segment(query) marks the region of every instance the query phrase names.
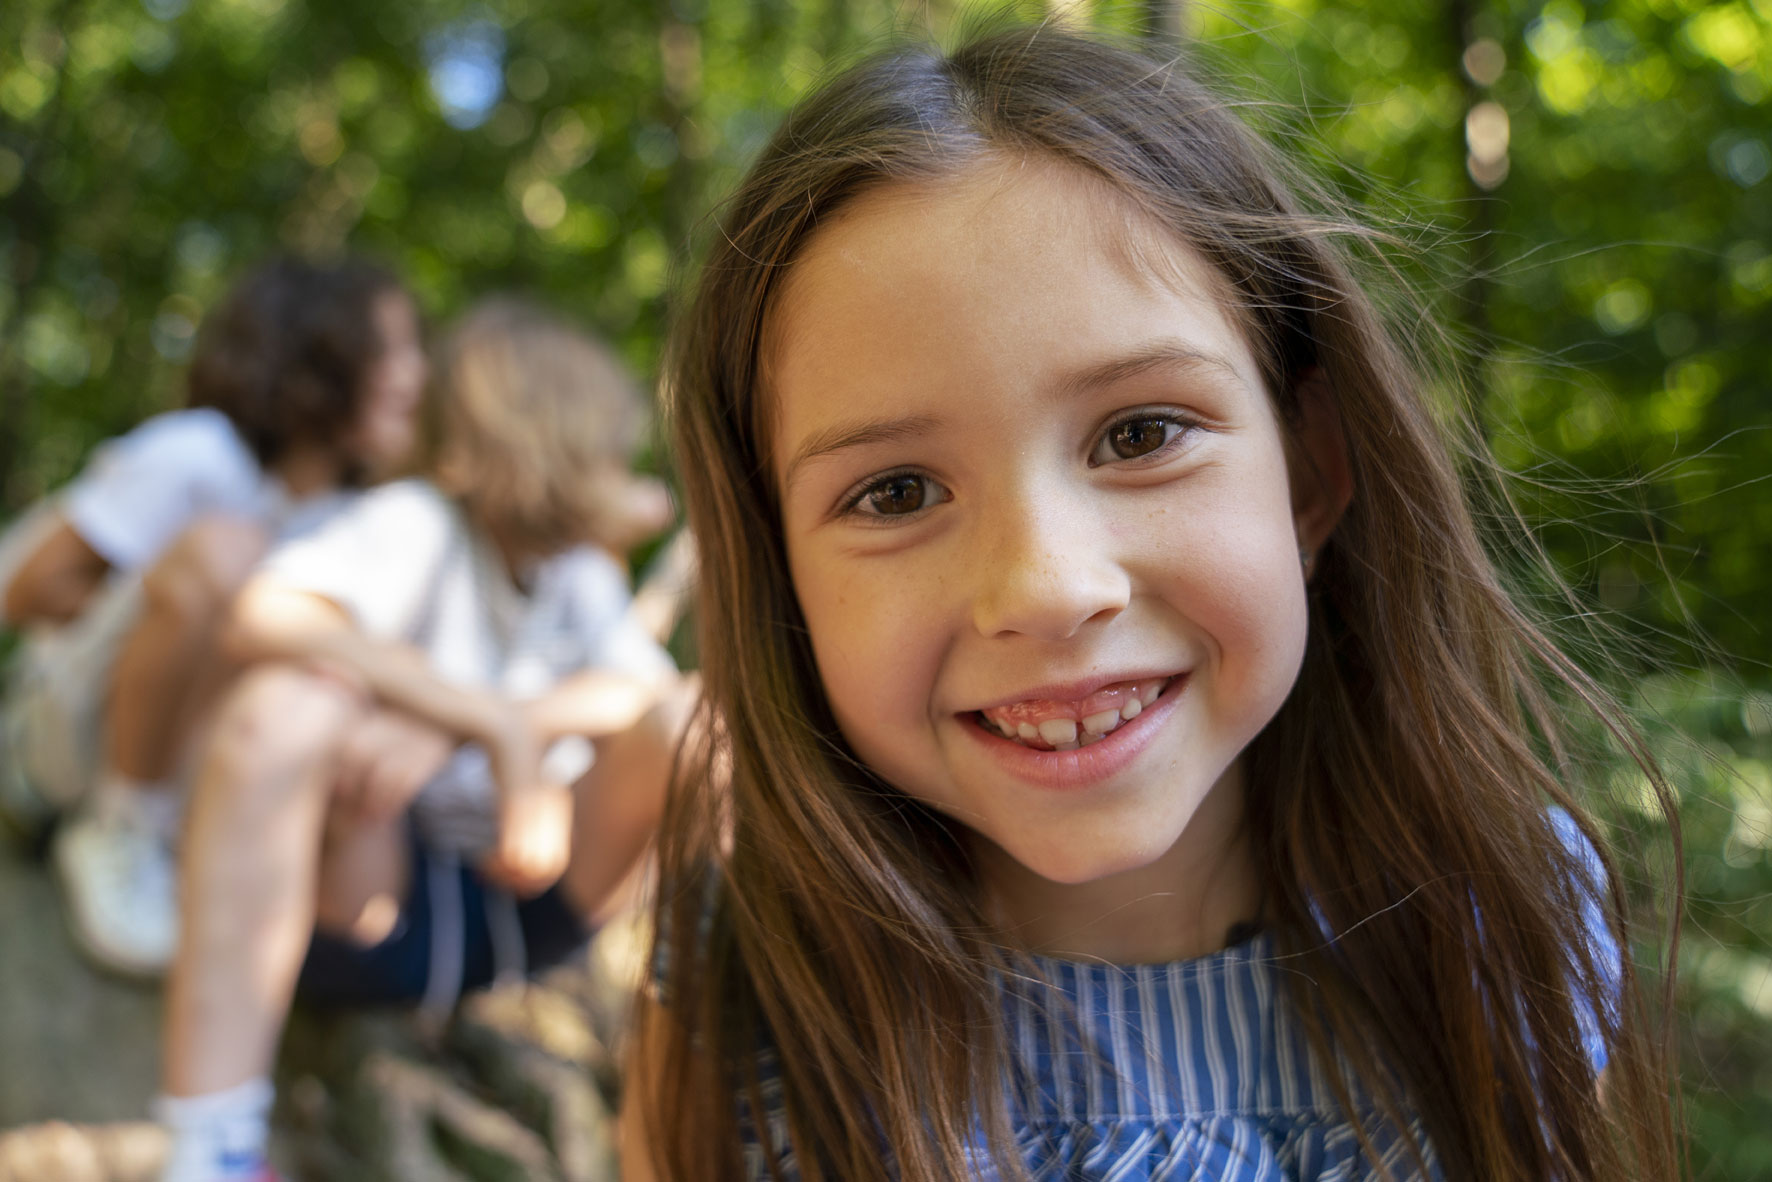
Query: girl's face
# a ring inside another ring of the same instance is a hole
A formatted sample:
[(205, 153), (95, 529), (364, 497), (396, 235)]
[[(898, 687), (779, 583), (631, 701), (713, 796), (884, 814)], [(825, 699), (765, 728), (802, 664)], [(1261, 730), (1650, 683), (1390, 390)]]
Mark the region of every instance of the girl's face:
[(984, 839), (979, 863), (1070, 885), (1222, 852), (1240, 814), (1237, 756), (1280, 708), (1299, 671), (1306, 638), (1306, 590), (1299, 549), (1318, 547), (1345, 501), (1309, 464), (1320, 452), (1333, 466), (1340, 436), (1307, 409), (1297, 474), (1251, 351), (1220, 300), (1220, 280), (1200, 257), (1141, 222), (1101, 186), (1036, 157), (934, 186), (895, 186), (861, 197), (812, 237), (771, 313), (763, 374), (771, 401), (773, 463), (793, 580), (833, 711), (852, 749), (891, 784), (953, 817)]
[(428, 374), (428, 363), (423, 347), (417, 310), (408, 296), (398, 291), (386, 291), (377, 296), (370, 309), (383, 348), (365, 374), (361, 408), (349, 441), (353, 456), (373, 472), (383, 472), (398, 464), (411, 450), (416, 432), (416, 416)]

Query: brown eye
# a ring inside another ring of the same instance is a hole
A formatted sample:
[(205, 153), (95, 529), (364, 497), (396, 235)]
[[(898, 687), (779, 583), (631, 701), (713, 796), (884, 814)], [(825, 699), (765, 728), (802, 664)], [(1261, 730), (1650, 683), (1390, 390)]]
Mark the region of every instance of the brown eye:
[(927, 501), (927, 479), (918, 475), (905, 474), (890, 477), (875, 485), (866, 492), (862, 499), (870, 513), (881, 516), (898, 516), (915, 512), (923, 507)]
[(1160, 418), (1131, 419), (1117, 424), (1108, 431), (1105, 442), (1115, 457), (1124, 460), (1135, 459), (1156, 451), (1171, 437), (1171, 431), (1178, 426), (1170, 420)]

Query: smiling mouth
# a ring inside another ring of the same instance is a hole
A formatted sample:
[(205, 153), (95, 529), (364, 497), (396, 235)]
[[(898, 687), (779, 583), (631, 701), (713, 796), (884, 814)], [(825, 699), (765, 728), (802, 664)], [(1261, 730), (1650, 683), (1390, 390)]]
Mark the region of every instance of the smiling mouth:
[(1136, 718), (1180, 677), (1127, 681), (1104, 687), (1076, 701), (1030, 700), (973, 712), (973, 717), (985, 731), (1030, 749), (1045, 751), (1073, 751), (1100, 741)]

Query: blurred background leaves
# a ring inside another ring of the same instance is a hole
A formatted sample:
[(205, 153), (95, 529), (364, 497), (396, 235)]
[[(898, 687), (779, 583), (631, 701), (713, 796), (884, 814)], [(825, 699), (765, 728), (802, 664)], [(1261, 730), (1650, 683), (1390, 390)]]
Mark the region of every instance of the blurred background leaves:
[[(1181, 28), (1200, 39), (1213, 69), (1297, 115), (1254, 104), (1254, 120), (1303, 146), (1327, 176), (1421, 248), (1409, 267), (1461, 344), (1471, 417), (1511, 477), (1508, 487), (1578, 595), (1573, 610), (1633, 639), (1603, 654), (1624, 668), (1680, 788), (1692, 877), (1680, 1023), (1699, 1177), (1772, 1178), (1772, 412), (1772, 0), (1284, 0), (1177, 4), (1156, 0), (1076, 0), (1051, 7), (1057, 16), (1162, 38)], [(641, 373), (656, 369), (670, 289), (708, 212), (793, 98), (848, 53), (905, 26), (949, 34), (965, 17), (953, 4), (836, 0), (8, 0), (0, 9), (0, 519), (72, 476), (94, 442), (180, 400), (181, 368), (202, 313), (240, 268), (273, 247), (367, 250), (398, 268), (438, 318), (496, 288), (533, 291), (610, 334)], [(1625, 807), (1619, 826), (1654, 829)]]

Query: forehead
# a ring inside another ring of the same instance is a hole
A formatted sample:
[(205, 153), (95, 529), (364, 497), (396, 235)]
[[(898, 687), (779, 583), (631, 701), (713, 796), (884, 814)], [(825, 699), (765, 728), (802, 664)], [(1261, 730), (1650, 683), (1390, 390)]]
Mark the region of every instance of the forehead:
[(1049, 387), (1055, 373), (1113, 361), (1113, 350), (1173, 342), (1237, 361), (1259, 383), (1228, 283), (1202, 257), (1110, 185), (1070, 165), (1037, 156), (995, 160), (947, 179), (890, 185), (858, 197), (814, 233), (787, 276), (765, 320), (761, 371), (765, 432), (777, 478), (797, 438), (834, 417), (851, 417), (925, 395), (929, 410), (982, 389)]

